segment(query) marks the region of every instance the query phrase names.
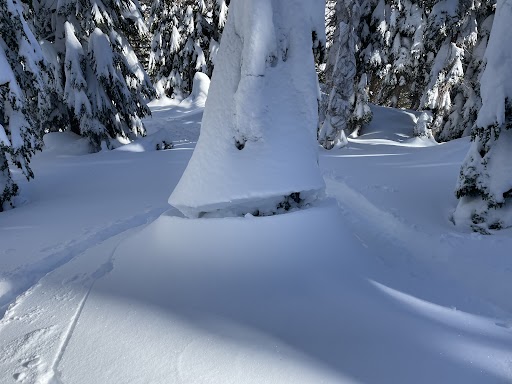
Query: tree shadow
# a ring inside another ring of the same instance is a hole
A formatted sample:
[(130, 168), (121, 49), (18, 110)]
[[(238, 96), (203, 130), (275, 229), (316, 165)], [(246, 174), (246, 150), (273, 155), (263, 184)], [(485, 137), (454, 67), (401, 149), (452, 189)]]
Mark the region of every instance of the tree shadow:
[[(100, 355), (111, 349), (112, 342), (105, 334), (124, 339), (117, 352), (121, 355), (141, 342), (148, 351), (167, 351), (157, 357), (169, 362), (169, 374), (174, 361), (183, 362), (183, 354), (174, 355), (169, 351), (195, 343), (200, 345), (188, 359), (189, 364), (199, 363), (207, 345), (214, 350), (210, 356), (215, 357), (215, 348), (207, 340), (210, 336), (216, 340), (229, 340), (231, 353), (252, 348), (271, 356), (275, 364), (292, 362), (292, 370), (304, 370), (308, 365), (325, 374), (326, 382), (397, 383), (501, 383), (510, 382), (512, 335), (509, 329), (498, 326), (494, 320), (448, 309), (369, 280), (365, 268), (365, 259), (372, 256), (369, 250), (354, 242), (349, 233), (340, 232), (344, 227), (327, 228), (313, 215), (302, 220), (299, 212), (296, 221), (277, 217), (257, 219), (218, 219), (192, 220), (163, 216), (154, 224), (117, 248), (113, 272), (97, 282), (90, 295), (72, 340), (80, 350), (90, 348)], [(137, 362), (121, 361), (116, 369), (128, 372), (136, 366)], [(234, 367), (225, 361), (216, 370), (230, 372)], [(331, 239), (336, 233), (339, 246), (320, 238)], [(71, 348), (64, 357), (73, 360)], [(177, 337), (186, 327), (188, 336)], [(285, 352), (276, 354), (275, 348), (284, 348)], [(304, 376), (302, 382), (316, 382)], [(261, 377), (255, 382), (266, 382), (265, 376)], [(258, 372), (265, 373), (264, 363)], [(247, 371), (247, 379), (255, 373)], [(198, 382), (209, 381), (196, 377)], [(77, 370), (76, 362), (70, 366)]]

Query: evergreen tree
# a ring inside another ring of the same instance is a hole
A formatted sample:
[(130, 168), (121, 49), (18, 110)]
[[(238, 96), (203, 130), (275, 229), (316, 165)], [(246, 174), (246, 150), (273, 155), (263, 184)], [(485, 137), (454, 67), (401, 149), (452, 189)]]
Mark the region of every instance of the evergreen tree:
[(43, 75), (46, 70), (45, 62), (40, 47), (23, 16), (21, 4), (14, 0), (5, 0), (0, 3), (0, 212), (12, 204), (12, 198), (18, 193), (18, 187), (12, 179), (9, 167), (10, 163), (18, 167), (27, 179), (33, 178), (33, 173), (29, 165), (30, 160), (35, 151), (40, 150), (42, 146), (43, 125), (48, 109), (48, 101), (45, 97), (45, 84)]
[(432, 127), (440, 140), (449, 140), (470, 134), (472, 128), (476, 120), (481, 103), (479, 84), (484, 65), (483, 57), (491, 29), (494, 12), (495, 1), (473, 1), (468, 8), (468, 2), (460, 2), (458, 17), (458, 22), (454, 30), (457, 31), (457, 36), (452, 38), (460, 52), (462, 75), (458, 76), (455, 81), (449, 81), (449, 99), (449, 107), (436, 112), (436, 120)]
[(326, 36), (326, 48), (328, 49), (332, 46), (337, 25), (336, 10), (336, 6), (337, 0), (326, 0), (325, 7), (325, 14)]
[(207, 0), (181, 0), (177, 1), (159, 0), (154, 0), (151, 10), (150, 23), (150, 30), (153, 35), (149, 63), (149, 71), (153, 79), (159, 95), (176, 96), (188, 95), (192, 89), (194, 74), (199, 71), (211, 76), (213, 69), (215, 55), (217, 51), (221, 34), (225, 21), (227, 9), (227, 3), (223, 0)]
[(60, 112), (57, 121), (69, 123), (71, 130), (89, 138), (94, 149), (98, 151), (103, 141), (109, 149), (115, 144), (113, 140), (119, 138), (132, 139), (137, 135), (145, 133), (141, 118), (151, 113), (145, 102), (155, 94), (149, 79), (133, 50), (127, 36), (134, 39), (145, 34), (145, 28), (138, 2), (134, 0), (64, 0), (57, 2), (46, 0), (33, 0), (36, 18), (35, 26), (47, 57), (52, 65), (55, 80), (53, 86), (54, 101), (62, 98), (64, 106), (59, 110), (56, 104), (56, 110)]
[(370, 87), (371, 101), (377, 104), (399, 107), (411, 108), (420, 98), (422, 75), (421, 59), (423, 54), (424, 11), (415, 2), (408, 0), (364, 0), (361, 7), (361, 22), (359, 26), (359, 34), (361, 38), (361, 49), (358, 59), (358, 73), (367, 73)]
[(478, 87), (478, 79), (481, 72), (481, 61), (488, 34), (489, 17), (493, 12), (493, 0), (474, 1), (458, 0), (422, 1), (400, 0), (365, 0), (362, 4), (361, 20), (358, 31), (361, 41), (361, 53), (357, 59), (357, 74), (368, 73), (370, 85), (370, 100), (377, 104), (427, 111), (433, 116), (430, 126), (437, 137), (443, 140), (455, 138), (468, 133), (475, 119), (479, 104)]
[(512, 3), (508, 0), (499, 0), (485, 56), (485, 69), (482, 74), (480, 87), (482, 103), (472, 135), (472, 145), (462, 166), (456, 192), (459, 202), (454, 215), (455, 224), (468, 225), (476, 231), (487, 233), (491, 230), (504, 228), (512, 226), (512, 168), (510, 164), (510, 156), (512, 149), (512, 52), (509, 45), (512, 40), (512, 31), (509, 24), (512, 19)]
[(137, 28), (132, 28), (126, 35), (137, 57), (144, 68), (147, 69), (149, 64), (149, 57), (151, 50), (151, 36), (148, 25), (149, 25), (149, 19), (152, 2), (151, 0), (139, 0), (140, 6), (140, 12), (142, 17), (143, 23), (139, 24)]
[(366, 78), (364, 74), (357, 81), (356, 64), (356, 58), (358, 39), (356, 32), (360, 18), (360, 9), (358, 1), (340, 0), (336, 4), (335, 13), (332, 19), (337, 26), (335, 30), (332, 44), (329, 54), (325, 72), (326, 84), (326, 89), (329, 93), (327, 97), (323, 98), (320, 108), (320, 116), (324, 118), (318, 136), (319, 142), (324, 148), (329, 149), (346, 145), (346, 135), (358, 131), (361, 126), (371, 120), (371, 112), (367, 103), (368, 98), (366, 94)]
[(429, 57), (425, 67), (430, 69), (428, 80), (421, 99), (420, 108), (432, 111), (433, 115), (432, 129), (440, 140), (453, 139), (469, 133), (474, 122), (480, 101), (478, 94), (478, 79), (481, 73), (482, 47), (484, 51), (489, 31), (484, 22), (493, 11), (493, 1), (470, 1), (460, 0), (456, 2), (444, 0), (436, 3), (429, 11), (425, 35), (425, 44)]

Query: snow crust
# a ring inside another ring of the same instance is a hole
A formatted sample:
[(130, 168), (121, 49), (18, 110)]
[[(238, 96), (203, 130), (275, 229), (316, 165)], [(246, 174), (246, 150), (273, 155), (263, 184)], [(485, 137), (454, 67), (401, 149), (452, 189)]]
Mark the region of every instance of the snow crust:
[[(86, 375), (93, 382), (103, 382), (105, 370), (122, 382), (133, 380), (143, 382), (150, 376), (157, 382), (172, 381), (202, 383), (226, 382), (241, 383), (275, 382), (284, 383), (313, 383), (338, 380), (343, 377), (289, 341), (278, 336), (287, 329), (289, 335), (298, 334), (309, 318), (294, 291), (298, 288), (313, 300), (318, 284), (327, 285), (322, 274), (309, 274), (308, 269), (316, 265), (331, 266), (330, 261), (322, 255), (328, 246), (319, 244), (313, 239), (331, 224), (329, 235), (335, 235), (335, 223), (340, 223), (335, 206), (330, 205), (270, 218), (243, 218), (187, 220), (167, 213), (128, 242), (124, 242), (115, 253), (122, 256), (114, 273), (96, 284), (81, 315), (81, 320), (67, 349), (69, 353), (60, 363), (61, 379), (70, 382), (81, 383)], [(145, 353), (134, 350), (124, 362), (117, 359), (109, 339), (124, 340), (136, 324), (144, 324), (134, 336)], [(99, 368), (94, 373), (88, 369), (89, 364), (73, 357), (83, 353), (90, 354), (93, 364)], [(148, 285), (145, 277), (153, 265), (159, 265), (159, 272)], [(260, 255), (260, 238), (254, 236), (254, 230), (264, 236), (268, 253)], [(303, 341), (313, 342), (315, 335), (304, 329)], [(174, 332), (160, 332), (164, 326), (173, 326)], [(148, 304), (144, 311), (138, 311), (140, 301)], [(157, 356), (166, 356), (165, 363)], [(107, 306), (109, 315), (103, 315)]]
[(196, 217), (202, 214), (235, 207), (239, 214), (261, 210), (270, 210), (291, 193), (300, 193), (304, 200), (314, 200), (323, 191), (324, 183), (318, 170), (316, 144), (317, 102), (317, 82), (312, 51), (311, 34), (316, 27), (311, 20), (318, 11), (323, 18), (323, 3), (291, 0), (285, 3), (272, 0), (259, 1), (241, 0), (231, 5), (218, 55), (203, 119), (201, 132), (197, 146), (184, 174), (169, 199), (169, 203), (189, 217)]

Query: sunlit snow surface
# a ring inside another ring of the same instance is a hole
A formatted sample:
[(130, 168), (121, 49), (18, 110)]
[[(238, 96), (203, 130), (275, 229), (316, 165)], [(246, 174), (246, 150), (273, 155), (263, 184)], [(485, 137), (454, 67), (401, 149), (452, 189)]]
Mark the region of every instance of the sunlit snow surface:
[[(461, 162), (470, 144), (467, 138), (440, 145), (411, 137), (415, 118), (406, 112), (373, 107), (375, 121), (345, 148), (337, 151), (320, 151), (320, 164), (330, 198), (304, 210), (271, 217), (243, 217), (223, 219), (184, 219), (167, 204), (167, 197), (182, 174), (197, 139), (202, 110), (196, 106), (162, 102), (153, 106), (153, 119), (147, 122), (150, 136), (118, 150), (83, 156), (83, 145), (68, 135), (46, 139), (48, 149), (33, 160), (37, 179), (27, 183), (17, 174), (23, 190), (18, 208), (0, 214), (0, 306), (5, 314), (0, 323), (0, 383), (463, 383), (508, 383), (512, 381), (512, 233), (509, 229), (491, 237), (457, 231), (449, 219), (456, 203), (453, 190)], [(148, 143), (156, 133), (173, 141), (173, 150), (157, 151)]]

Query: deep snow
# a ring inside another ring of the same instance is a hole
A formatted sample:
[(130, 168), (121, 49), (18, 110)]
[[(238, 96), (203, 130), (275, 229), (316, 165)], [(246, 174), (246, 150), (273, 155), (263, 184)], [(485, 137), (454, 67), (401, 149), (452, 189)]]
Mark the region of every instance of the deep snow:
[[(83, 143), (68, 135), (46, 138), (47, 149), (33, 160), (36, 179), (27, 184), (19, 173), (14, 174), (24, 190), (17, 208), (0, 214), (0, 306), (5, 313), (0, 323), (0, 383), (161, 383), (346, 382), (369, 383), (506, 383), (512, 381), (512, 230), (505, 230), (491, 237), (457, 230), (450, 220), (457, 202), (453, 192), (459, 168), (469, 146), (468, 138), (438, 145), (424, 138), (412, 138), (416, 117), (408, 112), (373, 107), (374, 121), (342, 150), (320, 152), (320, 165), (330, 198), (304, 210), (271, 217), (240, 217), (220, 219), (185, 219), (167, 204), (167, 198), (183, 172), (197, 140), (202, 112), (201, 106), (171, 101), (153, 104), (148, 137), (113, 151), (84, 155)], [(154, 151), (161, 138), (174, 142), (172, 150)]]

